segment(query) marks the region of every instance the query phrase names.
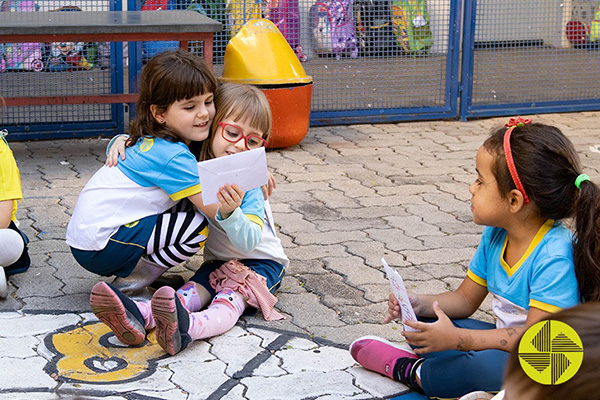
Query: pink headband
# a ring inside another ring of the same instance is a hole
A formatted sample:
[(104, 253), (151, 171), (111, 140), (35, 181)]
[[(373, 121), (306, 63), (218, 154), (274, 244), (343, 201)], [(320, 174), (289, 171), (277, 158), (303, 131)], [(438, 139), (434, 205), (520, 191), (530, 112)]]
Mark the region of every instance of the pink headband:
[(524, 204), (528, 204), (530, 200), (525, 191), (521, 181), (518, 175), (512, 154), (510, 144), (510, 140), (513, 129), (518, 126), (521, 126), (532, 123), (532, 119), (522, 119), (521, 117), (515, 118), (517, 119), (511, 118), (505, 126), (507, 129), (504, 136), (504, 141), (503, 145), (505, 156), (506, 161), (510, 174), (515, 185), (517, 189), (522, 193), (524, 200)]

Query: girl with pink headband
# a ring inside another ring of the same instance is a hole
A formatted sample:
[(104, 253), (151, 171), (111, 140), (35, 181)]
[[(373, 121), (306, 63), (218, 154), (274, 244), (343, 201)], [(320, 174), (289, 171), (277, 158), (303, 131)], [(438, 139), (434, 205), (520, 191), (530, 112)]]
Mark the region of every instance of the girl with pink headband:
[[(419, 322), (403, 322), (418, 331), (402, 331), (413, 353), (381, 338), (363, 337), (353, 342), (349, 348), (353, 358), (365, 368), (397, 380), (428, 397), (455, 398), (474, 391), (498, 392), (501, 388), (504, 368), (512, 350), (516, 347), (523, 332), (537, 322), (560, 310), (572, 307), (581, 302), (600, 301), (600, 193), (597, 186), (582, 171), (580, 161), (573, 145), (558, 128), (518, 118), (495, 130), (478, 150), (476, 160), (477, 180), (469, 187), (474, 223), (484, 226), (482, 238), (461, 285), (454, 291), (431, 295), (408, 293)], [(479, 308), (488, 294), (492, 293), (492, 308), (497, 321), (493, 324), (468, 318)], [(398, 302), (392, 293), (388, 300), (389, 312), (386, 322), (402, 317)], [(566, 218), (573, 218), (573, 233), (560, 221)]]

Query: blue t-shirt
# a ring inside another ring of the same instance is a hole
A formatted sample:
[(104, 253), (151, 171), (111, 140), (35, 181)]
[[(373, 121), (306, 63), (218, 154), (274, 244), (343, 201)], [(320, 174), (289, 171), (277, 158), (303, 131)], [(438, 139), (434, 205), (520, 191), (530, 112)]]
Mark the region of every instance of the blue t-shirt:
[(66, 236), (68, 245), (81, 250), (96, 251), (104, 249), (110, 237), (122, 226), (152, 215), (161, 214), (175, 205), (178, 200), (201, 192), (197, 163), (194, 157), (185, 144), (181, 142), (176, 143), (157, 138), (146, 137), (137, 141), (135, 145), (126, 148), (126, 160), (120, 160), (116, 169), (105, 166), (96, 172), (81, 192), (68, 226)]
[(158, 187), (162, 189), (175, 201), (200, 192), (200, 184), (197, 163), (196, 159), (185, 144), (181, 142), (174, 143), (160, 138), (145, 137), (141, 139), (133, 146), (125, 148), (126, 156), (125, 160), (120, 160), (117, 166), (121, 172), (135, 183), (143, 187)]
[(555, 312), (561, 309), (572, 307), (579, 303), (579, 295), (573, 260), (572, 233), (560, 223), (548, 219), (542, 226), (520, 260), (511, 267), (503, 260), (506, 247), (506, 230), (499, 228), (485, 227), (478, 249), (469, 266), (468, 277), (482, 286), (486, 286), (489, 292), (493, 294), (492, 308), (498, 318), (497, 327), (524, 326), (529, 308), (533, 307), (550, 312)]

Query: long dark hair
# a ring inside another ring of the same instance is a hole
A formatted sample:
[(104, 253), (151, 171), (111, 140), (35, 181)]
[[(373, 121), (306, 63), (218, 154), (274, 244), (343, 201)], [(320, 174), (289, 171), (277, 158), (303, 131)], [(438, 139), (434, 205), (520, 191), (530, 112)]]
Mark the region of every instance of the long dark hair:
[(147, 136), (157, 137), (180, 142), (178, 135), (164, 124), (160, 124), (154, 117), (151, 110), (153, 104), (159, 112), (165, 112), (169, 106), (178, 101), (192, 98), (199, 95), (216, 92), (217, 86), (217, 81), (211, 69), (204, 60), (186, 51), (180, 49), (175, 51), (167, 51), (154, 56), (141, 70), (139, 85), (139, 96), (136, 106), (136, 115), (130, 126), (130, 137), (127, 143), (128, 147), (134, 144), (140, 137)]
[[(510, 144), (515, 166), (525, 191), (537, 208), (542, 218), (559, 220), (574, 217), (574, 262), (581, 300), (586, 301), (600, 301), (600, 192), (595, 184), (589, 180), (582, 182), (578, 190), (575, 185), (575, 180), (582, 172), (581, 164), (577, 153), (571, 141), (556, 127), (538, 123), (533, 123), (515, 127), (512, 133)], [(506, 197), (511, 190), (516, 189), (507, 167), (503, 146), (503, 142), (506, 128), (502, 127), (494, 130), (488, 139), (483, 144), (484, 148), (496, 156), (492, 170), (497, 181), (501, 193)]]

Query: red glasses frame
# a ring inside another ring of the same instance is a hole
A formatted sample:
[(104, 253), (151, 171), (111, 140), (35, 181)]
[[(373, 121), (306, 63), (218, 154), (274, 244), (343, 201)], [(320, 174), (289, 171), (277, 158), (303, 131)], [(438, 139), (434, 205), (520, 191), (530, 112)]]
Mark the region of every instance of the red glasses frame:
[[(236, 143), (243, 139), (246, 149), (251, 150), (248, 144), (248, 138), (256, 138), (261, 140), (262, 145), (254, 148), (266, 147), (267, 141), (257, 135), (250, 135), (246, 136), (243, 131), (240, 127), (229, 123), (219, 122), (218, 124), (221, 128), (221, 136), (227, 141), (231, 143)], [(228, 139), (225, 135), (225, 129), (227, 126), (231, 126), (240, 132), (241, 136), (238, 140), (232, 140)]]

